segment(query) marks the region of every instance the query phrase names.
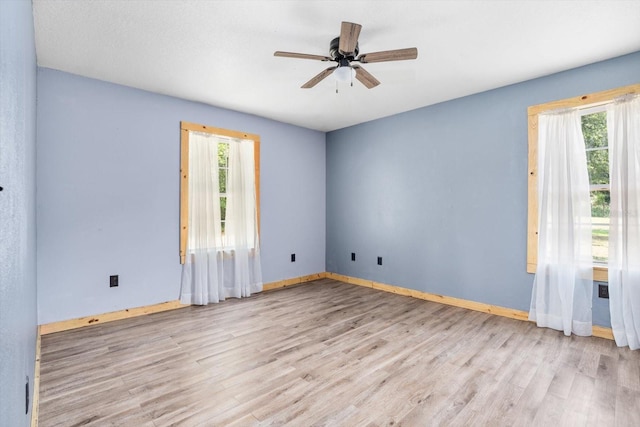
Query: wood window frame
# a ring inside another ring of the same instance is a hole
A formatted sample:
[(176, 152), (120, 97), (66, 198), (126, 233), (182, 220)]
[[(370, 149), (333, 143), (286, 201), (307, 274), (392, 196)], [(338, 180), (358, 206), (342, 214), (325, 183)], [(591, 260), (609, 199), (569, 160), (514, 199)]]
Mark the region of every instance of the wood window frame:
[(227, 137), (252, 140), (254, 143), (254, 171), (255, 181), (257, 225), (258, 235), (260, 232), (260, 137), (259, 135), (198, 124), (189, 122), (181, 121), (180, 126), (181, 135), (180, 140), (180, 218), (179, 249), (180, 263), (184, 264), (186, 257), (186, 251), (188, 231), (188, 196), (189, 154), (189, 131), (203, 132)]
[[(640, 83), (603, 91), (532, 106), (528, 107), (528, 214), (527, 237), (527, 273), (536, 273), (538, 249), (538, 173), (537, 169), (538, 163), (538, 116), (543, 113), (559, 109), (572, 108), (588, 108), (613, 102), (616, 98), (626, 95), (640, 93)], [(608, 282), (608, 268), (604, 266), (593, 266), (593, 277), (594, 281)]]

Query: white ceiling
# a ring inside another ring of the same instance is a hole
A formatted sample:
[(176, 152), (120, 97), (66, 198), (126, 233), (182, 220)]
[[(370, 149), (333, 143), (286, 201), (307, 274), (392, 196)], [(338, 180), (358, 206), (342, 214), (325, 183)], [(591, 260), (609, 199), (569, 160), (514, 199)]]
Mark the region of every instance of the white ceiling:
[[(640, 50), (640, 1), (486, 1), (341, 1), (307, 0), (303, 1), (105, 0), (33, 0), (37, 59), (41, 66), (261, 116), (317, 130), (328, 131), (626, 54)], [(299, 89), (302, 84), (333, 63), (272, 56), (275, 50), (324, 55), (329, 55), (329, 41), (339, 35), (341, 21), (357, 22), (363, 26), (359, 39), (361, 53), (417, 46), (418, 60), (363, 65), (382, 85), (369, 90), (356, 81), (353, 87), (343, 84), (336, 95), (336, 83), (330, 76), (312, 89)]]

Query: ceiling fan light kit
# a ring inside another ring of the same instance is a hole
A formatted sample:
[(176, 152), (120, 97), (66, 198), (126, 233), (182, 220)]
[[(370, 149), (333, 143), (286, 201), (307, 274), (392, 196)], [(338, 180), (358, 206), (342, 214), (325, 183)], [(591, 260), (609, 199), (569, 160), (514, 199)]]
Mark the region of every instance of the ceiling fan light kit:
[(348, 22), (342, 22), (340, 36), (330, 42), (329, 56), (315, 55), (278, 51), (274, 52), (274, 56), (337, 62), (336, 66), (329, 67), (301, 86), (301, 88), (312, 88), (327, 77), (333, 74), (336, 81), (347, 82), (352, 81), (354, 77), (366, 87), (370, 89), (381, 84), (376, 78), (359, 65), (351, 63), (370, 63), (417, 59), (417, 47), (377, 52), (359, 55), (359, 47), (358, 40), (362, 25)]
[(355, 76), (355, 70), (349, 66), (340, 66), (334, 71), (333, 75), (336, 81), (341, 82), (351, 82)]

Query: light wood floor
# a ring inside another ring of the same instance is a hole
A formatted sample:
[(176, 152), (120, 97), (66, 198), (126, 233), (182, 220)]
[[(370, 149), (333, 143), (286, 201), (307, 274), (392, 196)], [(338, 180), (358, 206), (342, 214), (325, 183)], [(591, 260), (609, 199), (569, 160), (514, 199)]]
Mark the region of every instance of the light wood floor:
[(538, 328), (533, 324), (447, 306), (329, 280), (320, 281), (205, 307), (192, 307), (44, 336), (42, 342), (40, 405), (40, 426), (115, 425), (133, 426), (330, 425), (351, 426), (504, 425), (554, 425), (640, 426), (640, 352), (616, 348), (612, 341), (596, 338), (564, 337), (560, 332)]

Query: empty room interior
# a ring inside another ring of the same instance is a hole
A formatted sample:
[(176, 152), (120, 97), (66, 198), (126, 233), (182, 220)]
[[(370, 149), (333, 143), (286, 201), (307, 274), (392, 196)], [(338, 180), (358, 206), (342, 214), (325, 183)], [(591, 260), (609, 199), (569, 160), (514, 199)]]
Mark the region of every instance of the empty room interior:
[(640, 70), (640, 1), (144, 1), (0, 0), (0, 426), (190, 426), (575, 425), (640, 426)]

